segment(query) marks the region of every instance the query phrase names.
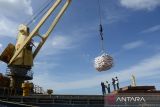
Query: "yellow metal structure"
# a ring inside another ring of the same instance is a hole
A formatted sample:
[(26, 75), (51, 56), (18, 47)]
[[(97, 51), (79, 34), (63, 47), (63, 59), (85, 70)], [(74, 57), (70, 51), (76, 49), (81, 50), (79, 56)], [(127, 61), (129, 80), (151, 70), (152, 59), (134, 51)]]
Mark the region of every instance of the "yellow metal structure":
[(52, 95), (53, 91), (52, 89), (48, 89), (47, 92), (48, 95)]
[[(56, 0), (56, 1), (53, 5), (43, 17), (36, 27), (33, 30), (27, 37), (26, 35), (26, 38), (22, 40), (24, 42), (20, 45), (19, 45), (18, 49), (13, 56), (10, 61), (8, 65), (14, 64), (13, 63), (21, 52), (26, 48), (27, 44), (29, 44), (34, 36), (39, 36), (41, 38), (41, 42), (39, 43), (37, 47), (33, 53), (33, 60), (37, 54), (47, 39), (54, 28), (65, 11), (69, 5), (71, 1), (72, 0), (67, 0), (66, 2), (58, 14), (55, 18), (53, 22), (52, 23), (49, 28), (43, 36), (42, 36), (37, 33), (42, 26), (48, 18), (57, 7), (61, 2), (63, 0)], [(19, 34), (22, 35), (24, 34)]]
[(29, 96), (30, 92), (30, 91), (33, 86), (31, 83), (27, 82), (23, 83), (22, 82), (23, 95), (24, 96)]
[(10, 43), (9, 45), (8, 43), (8, 45), (3, 52), (2, 52), (0, 56), (0, 60), (6, 63), (10, 63), (9, 62), (11, 59), (13, 55), (15, 50), (15, 46), (14, 45)]
[[(15, 59), (13, 63), (13, 65), (19, 65), (28, 66), (32, 66), (33, 64), (33, 58), (32, 51), (31, 40), (26, 46)], [(21, 24), (19, 27), (18, 31), (19, 29), (19, 32), (17, 38), (17, 42), (15, 48), (15, 52), (16, 54), (19, 49), (22, 44), (23, 46), (24, 41), (26, 40), (29, 35), (29, 28), (25, 25)]]
[[(43, 25), (46, 21), (53, 13), (60, 4), (61, 4), (62, 0), (56, 0), (51, 7), (42, 18), (36, 26), (30, 33), (30, 31), (29, 27), (23, 24), (20, 25), (18, 31), (17, 41), (15, 46), (11, 44), (4, 50), (0, 56), (0, 59), (8, 64), (8, 69), (7, 74), (10, 78), (10, 87), (13, 88), (17, 88), (21, 89), (21, 86), (25, 79), (26, 80), (30, 80), (33, 78), (32, 76), (32, 72), (30, 73), (31, 69), (33, 65), (33, 61), (36, 56), (43, 45), (46, 41), (49, 36), (64, 13), (71, 2), (71, 0), (66, 0), (66, 1), (60, 10), (55, 17), (55, 18), (49, 26), (49, 28), (47, 29), (42, 29), (47, 31), (43, 34), (44, 35), (39, 34), (39, 32)], [(33, 45), (32, 41), (35, 36), (40, 37), (40, 40), (42, 41), (39, 42), (37, 48), (36, 46), (34, 50), (32, 50)], [(31, 74), (31, 75), (27, 75), (30, 74)]]

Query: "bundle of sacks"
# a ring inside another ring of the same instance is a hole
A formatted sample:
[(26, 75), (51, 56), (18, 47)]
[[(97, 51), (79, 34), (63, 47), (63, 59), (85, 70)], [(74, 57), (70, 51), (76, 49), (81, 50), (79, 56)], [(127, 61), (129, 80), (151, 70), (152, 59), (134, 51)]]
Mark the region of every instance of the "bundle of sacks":
[(98, 72), (109, 70), (113, 65), (113, 58), (110, 56), (106, 54), (102, 54), (101, 56), (96, 57), (94, 61), (95, 61), (94, 64), (95, 67), (97, 71), (100, 71)]

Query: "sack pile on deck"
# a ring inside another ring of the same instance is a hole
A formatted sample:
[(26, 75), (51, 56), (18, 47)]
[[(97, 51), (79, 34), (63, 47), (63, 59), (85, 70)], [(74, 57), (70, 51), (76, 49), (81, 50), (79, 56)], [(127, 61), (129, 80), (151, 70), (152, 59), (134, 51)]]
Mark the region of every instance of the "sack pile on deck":
[(111, 56), (104, 54), (102, 54), (102, 55), (95, 58), (95, 62), (94, 67), (95, 65), (96, 70), (101, 71), (99, 72), (109, 70), (113, 65), (113, 58)]

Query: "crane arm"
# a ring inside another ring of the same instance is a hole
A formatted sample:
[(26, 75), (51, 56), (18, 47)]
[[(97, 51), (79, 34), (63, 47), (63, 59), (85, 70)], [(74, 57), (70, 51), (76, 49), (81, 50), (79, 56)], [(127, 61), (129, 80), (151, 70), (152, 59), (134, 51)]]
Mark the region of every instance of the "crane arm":
[[(26, 46), (29, 42), (30, 44), (30, 42), (35, 35), (37, 35), (37, 33), (41, 27), (49, 17), (52, 13), (58, 6), (61, 2), (63, 0), (56, 0), (56, 1), (48, 11), (43, 17), (37, 25), (29, 35), (24, 42), (19, 48), (13, 56), (9, 62), (8, 65), (11, 65), (14, 61), (15, 59)], [(50, 26), (47, 32), (42, 36), (38, 35), (40, 36), (42, 40), (41, 41), (38, 45), (34, 52), (33, 53), (33, 58), (35, 58), (35, 57), (45, 42), (56, 25), (65, 11), (69, 5), (71, 1), (72, 0), (66, 0), (66, 2), (56, 17)]]
[(42, 38), (42, 40), (36, 49), (33, 54), (33, 58), (35, 58), (35, 57), (45, 42), (55, 27), (61, 17), (69, 5), (71, 1), (72, 0), (67, 0), (67, 1), (62, 8), (58, 14), (55, 19), (52, 23), (48, 30), (44, 35)]

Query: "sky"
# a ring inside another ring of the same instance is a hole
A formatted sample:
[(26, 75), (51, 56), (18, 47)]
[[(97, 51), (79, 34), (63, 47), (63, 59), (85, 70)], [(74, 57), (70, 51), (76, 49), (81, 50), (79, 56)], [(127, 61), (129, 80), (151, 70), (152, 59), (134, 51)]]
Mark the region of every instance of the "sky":
[[(34, 65), (32, 69), (34, 73), (33, 83), (43, 87), (45, 89), (53, 89), (55, 94), (77, 94), (98, 95), (102, 93), (100, 83), (102, 81), (109, 81), (111, 84), (111, 78), (115, 77), (119, 77), (120, 87), (131, 85), (131, 76), (132, 74), (136, 76), (137, 85), (155, 85), (157, 89), (160, 89), (159, 77), (160, 73), (160, 35), (160, 0), (101, 0), (101, 6), (102, 22), (104, 33), (104, 46), (107, 54), (111, 55), (114, 60), (114, 64), (113, 68), (107, 71), (101, 72), (96, 71), (94, 67), (94, 58), (102, 54), (101, 53), (99, 31), (99, 23), (98, 0), (72, 0), (71, 4), (63, 16), (39, 53), (34, 61)], [(19, 24), (23, 23), (33, 15), (47, 0), (40, 1), (38, 0), (0, 0), (0, 53), (4, 50), (8, 43), (16, 44), (17, 29)], [(53, 14), (43, 27), (41, 33), (43, 33), (51, 22), (55, 14)], [(7, 64), (0, 62), (0, 72), (5, 73)], [(33, 29), (39, 20), (39, 18), (29, 27)], [(63, 0), (61, 5), (65, 2)]]

